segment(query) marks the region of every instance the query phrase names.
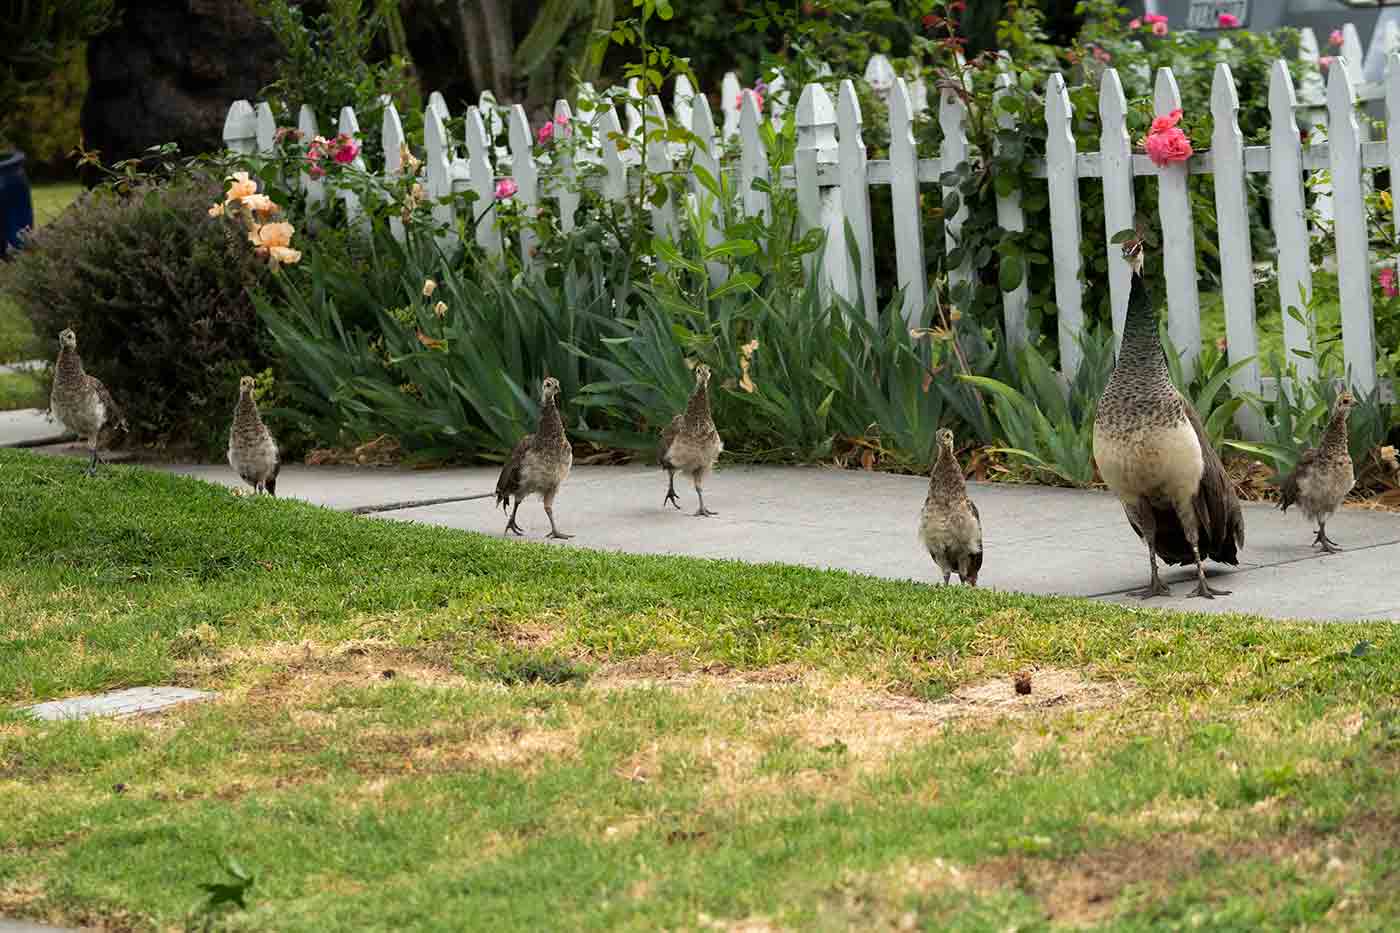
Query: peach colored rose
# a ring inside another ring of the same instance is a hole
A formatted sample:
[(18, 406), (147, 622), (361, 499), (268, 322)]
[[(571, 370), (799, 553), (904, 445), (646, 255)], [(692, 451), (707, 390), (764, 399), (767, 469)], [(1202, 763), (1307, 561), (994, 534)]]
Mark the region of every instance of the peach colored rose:
[(301, 252), (284, 246), (270, 246), (268, 250), (271, 263), (274, 267), (280, 264), (296, 264), (301, 259)]
[(227, 201), (239, 200), (257, 193), (257, 185), (255, 181), (251, 180), (248, 173), (240, 171), (235, 173), (226, 180), (235, 182), (231, 186), (226, 196)]
[(225, 205), (222, 203), (211, 206), (208, 210), (209, 217), (219, 217), (224, 215), (225, 211)]
[(1168, 26), (1166, 22), (1157, 22), (1152, 24), (1152, 33), (1158, 37), (1163, 37), (1167, 35), (1169, 31)]
[(249, 234), (249, 239), (255, 246), (271, 248), (276, 247), (288, 247), (294, 231), (293, 224), (285, 222), (263, 224), (254, 228)]
[(255, 213), (270, 214), (280, 210), (279, 206), (266, 195), (262, 194), (254, 194), (246, 196), (242, 200), (242, 204)]

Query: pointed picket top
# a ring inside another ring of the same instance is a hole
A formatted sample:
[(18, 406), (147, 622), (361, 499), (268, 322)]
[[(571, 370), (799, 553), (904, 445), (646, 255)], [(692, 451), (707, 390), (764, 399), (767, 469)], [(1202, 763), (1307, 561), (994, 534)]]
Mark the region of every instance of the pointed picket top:
[(257, 149), (259, 153), (270, 153), (275, 149), (277, 127), (271, 106), (266, 102), (260, 102), (255, 109), (255, 114)]
[[(1022, 272), (1020, 282), (1011, 290), (1002, 292), (1004, 322), (1007, 342), (1014, 354), (1029, 344), (1028, 314), (1029, 292), (1027, 281), (1029, 270), (1024, 255), (1015, 257), (1021, 264)], [(1026, 230), (1020, 190), (1013, 190), (1005, 195), (997, 194), (997, 221), (1002, 230), (1017, 233)], [(1012, 91), (1017, 82), (1006, 70), (1000, 70), (995, 79), (994, 102), (998, 102)], [(1018, 124), (1017, 116), (994, 106), (999, 129), (1014, 129)], [(993, 142), (999, 152), (1002, 144), (999, 135)], [(892, 126), (894, 109), (892, 105)]]
[[(316, 178), (312, 178), (308, 172), (302, 172), (301, 177), (301, 185), (306, 194), (308, 203), (313, 209), (325, 201), (325, 188), (323, 180)], [(316, 117), (309, 105), (303, 104), (299, 110), (298, 119), (298, 130), (301, 134), (303, 142), (309, 144), (319, 133)]]
[[(1106, 232), (1110, 238), (1120, 231), (1134, 227), (1136, 211), (1132, 157), (1132, 142), (1127, 125), (1128, 109), (1120, 78), (1115, 67), (1104, 70), (1099, 89), (1099, 103), (1101, 127), (1100, 145), (1102, 164)], [(1110, 290), (1111, 317), (1116, 347), (1120, 347), (1133, 274), (1119, 247), (1110, 244), (1107, 249)]]
[(1081, 226), (1077, 166), (1077, 148), (1072, 126), (1073, 110), (1063, 76), (1057, 72), (1050, 74), (1046, 87), (1047, 157), (1047, 183), (1052, 226), (1056, 233), (1052, 238), (1052, 251), (1056, 304), (1058, 308), (1058, 342), (1064, 375), (1073, 380), (1082, 359), (1082, 349), (1078, 341), (1084, 325), (1081, 274)]
[[(536, 219), (539, 211), (539, 175), (533, 154), (534, 136), (522, 105), (517, 104), (511, 107), (508, 116), (508, 126), (509, 145), (512, 155), (512, 174), (518, 190), (514, 197), (518, 201), (523, 216), (529, 220)], [(518, 235), (522, 266), (527, 269), (537, 266), (539, 236), (530, 224), (523, 224)]]
[(486, 255), (496, 257), (503, 253), (503, 243), (500, 228), (496, 221), (495, 209), (488, 210), (495, 202), (495, 171), (493, 164), (495, 149), (487, 127), (486, 120), (478, 106), (469, 106), (465, 114), (464, 133), (468, 156), (468, 184), (477, 197), (469, 209), (471, 214), (465, 217), (465, 223), (470, 227), (475, 220), (474, 238)]
[(742, 103), (740, 112), (738, 133), (740, 144), (740, 175), (741, 197), (745, 215), (750, 217), (769, 216), (769, 197), (766, 193), (753, 189), (753, 182), (757, 179), (767, 180), (769, 168), (766, 148), (759, 130), (761, 117), (755, 96), (751, 90), (741, 91)]
[(605, 175), (602, 186), (602, 193), (606, 199), (620, 202), (627, 200), (627, 166), (621, 146), (628, 145), (627, 137), (623, 134), (621, 124), (614, 106), (609, 105), (602, 108), (599, 118), (598, 129)]
[(743, 88), (736, 74), (731, 71), (725, 74), (721, 82), (720, 99), (720, 105), (721, 111), (724, 116), (723, 125), (723, 135), (725, 140), (730, 140), (738, 134), (739, 130), (741, 103), (740, 99)]
[[(1386, 119), (1388, 127), (1400, 127), (1400, 48), (1390, 52), (1386, 58), (1385, 97)], [(1387, 143), (1391, 178), (1400, 181), (1400, 132), (1387, 132)], [(1392, 219), (1397, 229), (1400, 229), (1400, 198), (1392, 197), (1393, 206)], [(1396, 182), (1392, 182), (1392, 187), (1396, 186)]]
[(689, 130), (693, 128), (693, 111), (696, 94), (693, 84), (685, 74), (679, 74), (675, 79), (672, 98), (672, 112), (676, 123), (685, 129)]
[(1310, 63), (1316, 67), (1305, 70), (1297, 91), (1298, 103), (1308, 106), (1321, 106), (1325, 100), (1325, 82), (1321, 73), (1317, 70), (1322, 53), (1316, 35), (1310, 27), (1303, 27), (1299, 33), (1299, 61)]
[(1385, 82), (1389, 73), (1387, 69), (1391, 54), (1400, 51), (1400, 25), (1393, 19), (1388, 19), (1374, 31), (1364, 62), (1363, 74), (1367, 76), (1376, 75), (1378, 80)]
[(837, 118), (839, 141), (839, 169), (842, 204), (845, 216), (856, 242), (859, 258), (856, 267), (850, 267), (849, 253), (842, 244), (841, 258), (848, 264), (846, 279), (848, 301), (863, 303), (867, 317), (872, 323), (878, 320), (878, 307), (875, 276), (875, 259), (871, 221), (870, 196), (867, 174), (867, 153), (862, 134), (862, 115), (854, 83), (845, 78), (838, 89)]
[(920, 115), (927, 112), (929, 108), (928, 89), (925, 81), (922, 77), (918, 77), (908, 84), (906, 92), (910, 99), (914, 115)]
[(257, 149), (257, 120), (255, 111), (250, 101), (239, 99), (231, 104), (227, 113), (222, 134), (226, 147), (235, 152), (252, 155)]
[[(1235, 396), (1260, 395), (1261, 386), (1253, 276), (1254, 272), (1245, 155), (1245, 141), (1238, 122), (1239, 100), (1230, 66), (1222, 62), (1215, 68), (1211, 96), (1213, 127), (1211, 149), (1214, 154), (1215, 192), (1222, 299), (1224, 303), (1228, 358), (1230, 362), (1248, 361), (1229, 378)], [(1236, 423), (1248, 438), (1263, 439), (1263, 422), (1254, 408), (1245, 406), (1236, 413)]]
[(711, 107), (708, 98), (702, 94), (695, 96), (693, 108), (691, 132), (699, 140), (701, 150), (711, 159), (719, 158), (717, 132)]
[(889, 109), (891, 188), (898, 287), (903, 290), (903, 317), (909, 327), (921, 327), (926, 297), (927, 280), (922, 235), (922, 221), (919, 208), (918, 153), (913, 131), (915, 116), (907, 83), (901, 78), (896, 78), (891, 94)]
[[(1364, 393), (1376, 387), (1376, 365), (1368, 235), (1366, 224), (1358, 222), (1335, 224), (1335, 234), (1345, 363), (1356, 386)], [(1365, 209), (1362, 187), (1361, 130), (1355, 111), (1355, 91), (1349, 67), (1333, 65), (1328, 76), (1329, 146), (1329, 166), (1331, 170), (1335, 218), (1365, 218)]]
[(381, 129), (381, 136), (384, 151), (386, 176), (398, 176), (402, 168), (402, 151), (406, 141), (400, 116), (394, 104), (390, 102), (384, 106)]
[(1363, 81), (1362, 67), (1364, 60), (1364, 50), (1360, 40), (1358, 32), (1354, 24), (1348, 22), (1342, 26), (1343, 42), (1339, 53), (1344, 61), (1348, 76), (1354, 87), (1359, 87)]
[(444, 123), (450, 119), (450, 111), (443, 95), (438, 91), (433, 91), (430, 95), (427, 104), (427, 108), (433, 110)]
[(1294, 317), (1290, 310), (1303, 315), (1313, 292), (1303, 178), (1303, 149), (1294, 111), (1298, 102), (1287, 62), (1278, 59), (1271, 68), (1269, 98), (1271, 123), (1269, 153), (1270, 215), (1277, 245), (1277, 268), (1286, 366), (1296, 366), (1299, 378), (1307, 382), (1315, 376), (1311, 327)]
[(766, 108), (773, 124), (778, 127), (783, 121), (783, 117), (788, 108), (789, 96), (784, 75), (779, 71), (772, 81), (768, 83), (768, 93), (766, 97)]
[(887, 101), (895, 79), (897, 76), (894, 68), (888, 57), (877, 52), (868, 62), (863, 75), (865, 81), (882, 101)]

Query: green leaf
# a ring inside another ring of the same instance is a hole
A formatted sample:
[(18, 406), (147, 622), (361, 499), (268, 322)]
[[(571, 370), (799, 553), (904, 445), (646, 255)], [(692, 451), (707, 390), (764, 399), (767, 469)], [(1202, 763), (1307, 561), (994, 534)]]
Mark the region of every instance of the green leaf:
[(731, 239), (704, 250), (703, 257), (705, 261), (710, 261), (752, 255), (758, 251), (758, 245), (751, 239)]
[(712, 302), (733, 292), (743, 290), (754, 290), (761, 283), (761, 278), (758, 274), (751, 272), (744, 272), (735, 275), (708, 295), (708, 300)]
[(1010, 292), (1019, 286), (1024, 278), (1024, 265), (1022, 260), (1019, 256), (1009, 255), (1002, 255), (999, 272), (999, 282), (1002, 292)]
[(661, 237), (654, 237), (651, 245), (653, 253), (659, 258), (670, 265), (686, 269), (697, 274), (704, 271), (702, 265), (689, 259), (682, 254), (672, 241)]

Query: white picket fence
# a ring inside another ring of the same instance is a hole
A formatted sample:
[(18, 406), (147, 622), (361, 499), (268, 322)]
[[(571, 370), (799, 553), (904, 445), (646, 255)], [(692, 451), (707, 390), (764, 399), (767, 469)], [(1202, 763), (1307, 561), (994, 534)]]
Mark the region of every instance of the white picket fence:
[[(1098, 152), (1079, 152), (1071, 129), (1072, 109), (1064, 77), (1052, 74), (1045, 89), (1047, 155), (1032, 165), (1032, 176), (1046, 179), (1051, 219), (1058, 344), (1064, 373), (1073, 373), (1082, 359), (1078, 339), (1085, 323), (1081, 261), (1080, 183), (1104, 185), (1104, 229), (1109, 236), (1134, 224), (1134, 176), (1158, 176), (1157, 214), (1162, 225), (1168, 330), (1177, 348), (1194, 350), (1202, 346), (1193, 219), (1187, 188), (1188, 175), (1213, 175), (1229, 359), (1253, 359), (1232, 376), (1233, 391), (1272, 395), (1277, 389), (1260, 371), (1253, 275), (1257, 258), (1277, 265), (1282, 327), (1287, 356), (1303, 379), (1316, 375), (1312, 358), (1293, 352), (1313, 347), (1308, 328), (1287, 312), (1313, 288), (1303, 184), (1308, 173), (1330, 171), (1332, 205), (1337, 217), (1359, 220), (1335, 224), (1345, 363), (1353, 385), (1366, 392), (1378, 386), (1369, 247), (1362, 200), (1372, 169), (1387, 168), (1400, 180), (1400, 132), (1373, 143), (1361, 127), (1356, 69), (1340, 55), (1320, 90), (1326, 142), (1303, 146), (1296, 115), (1319, 105), (1315, 95), (1302, 104), (1283, 60), (1272, 69), (1269, 98), (1272, 125), (1269, 146), (1245, 146), (1237, 121), (1238, 95), (1228, 64), (1216, 65), (1211, 101), (1214, 137), (1187, 162), (1160, 167), (1132, 149), (1123, 90), (1116, 70), (1105, 70), (1098, 92), (1102, 134)], [(829, 248), (811, 269), (830, 290), (877, 315), (870, 188), (891, 186), (897, 275), (905, 318), (913, 325), (923, 315), (929, 284), (919, 204), (922, 190), (967, 159), (964, 105), (956, 94), (944, 91), (936, 105), (945, 140), (941, 153), (921, 157), (914, 140), (918, 90), (872, 61), (871, 85), (889, 101), (889, 158), (868, 159), (855, 85), (842, 80), (835, 102), (819, 84), (805, 86), (796, 107), (797, 155), (773, 183), (796, 189), (801, 228), (824, 230), (832, 243), (844, 245), (848, 223), (860, 250), (857, 264), (843, 247)], [(686, 172), (693, 195), (707, 198), (690, 165), (733, 178), (741, 211), (750, 216), (768, 212), (768, 196), (752, 184), (770, 172), (759, 128), (762, 119), (777, 119), (788, 102), (781, 86), (770, 87), (766, 118), (752, 92), (725, 78), (723, 122), (717, 127), (709, 102), (683, 79), (677, 82), (669, 115), (658, 95), (625, 106), (621, 117), (610, 104), (576, 114), (568, 101), (557, 102), (554, 116), (594, 121), (600, 151), (577, 154), (602, 165), (602, 175), (589, 181), (607, 199), (622, 200), (635, 188), (642, 158), (649, 172)], [(449, 112), (440, 94), (433, 94), (424, 114), (425, 187), (431, 199), (473, 189), (483, 205), (491, 202), (498, 177), (513, 176), (525, 211), (548, 199), (558, 203), (561, 227), (569, 230), (578, 201), (578, 166), (565, 157), (557, 169), (562, 183), (544, 187), (534, 150), (534, 134), (522, 106), (510, 108), (503, 128), (492, 99), (467, 109), (465, 140), (449, 139), (444, 127)], [(276, 128), (270, 107), (239, 101), (230, 106), (223, 137), (232, 151), (271, 151)], [(1276, 256), (1252, 256), (1246, 190), (1248, 174), (1268, 174)], [(1121, 340), (1131, 274), (1117, 247), (1107, 247), (1113, 330)], [(1024, 282), (1002, 296), (1006, 334), (1015, 346), (1027, 341), (1028, 290)], [(381, 125), (386, 178), (398, 177), (403, 128), (391, 103)], [(1400, 50), (1392, 49), (1379, 95), (1387, 115), (1400, 116)], [(1174, 74), (1164, 67), (1155, 76), (1154, 112), (1165, 115), (1182, 105)], [(1008, 231), (1025, 229), (1019, 192), (998, 200), (998, 223)], [(695, 146), (661, 142), (648, 132), (675, 119), (699, 139)], [(490, 214), (475, 228), (476, 243), (490, 255), (506, 248)], [(321, 182), (302, 176), (310, 200), (344, 197), (353, 221), (359, 206), (353, 191), (327, 192)], [(653, 228), (662, 236), (676, 231), (676, 204), (670, 200), (651, 209)], [(537, 264), (534, 233), (526, 229), (516, 245), (526, 268)], [(958, 241), (967, 208), (946, 219), (947, 249)], [(343, 109), (338, 131), (361, 136), (354, 110)], [(299, 127), (308, 138), (318, 131), (311, 111), (303, 109)], [(1246, 408), (1239, 425), (1250, 436), (1261, 429)], [(437, 218), (451, 224), (454, 207), (435, 206)], [(967, 265), (949, 272), (954, 283), (972, 276)], [(1182, 360), (1188, 375), (1195, 370), (1195, 351)]]

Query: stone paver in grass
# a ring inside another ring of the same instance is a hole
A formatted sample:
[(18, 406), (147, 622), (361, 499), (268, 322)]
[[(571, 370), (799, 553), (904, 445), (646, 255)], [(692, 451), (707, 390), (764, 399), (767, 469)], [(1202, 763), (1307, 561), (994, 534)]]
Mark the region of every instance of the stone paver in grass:
[(130, 688), (101, 694), (75, 697), (32, 705), (23, 709), (41, 720), (72, 720), (106, 716), (127, 716), (152, 712), (182, 703), (211, 699), (215, 694), (209, 692), (170, 686), (149, 686)]

